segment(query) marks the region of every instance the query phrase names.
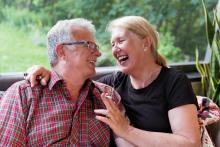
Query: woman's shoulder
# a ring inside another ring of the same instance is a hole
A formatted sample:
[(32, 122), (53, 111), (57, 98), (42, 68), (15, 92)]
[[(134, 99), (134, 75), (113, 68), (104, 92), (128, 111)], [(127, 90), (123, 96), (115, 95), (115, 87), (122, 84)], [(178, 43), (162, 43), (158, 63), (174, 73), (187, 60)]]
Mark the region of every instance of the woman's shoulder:
[(113, 86), (111, 85), (115, 84), (116, 81), (120, 81), (128, 77), (126, 74), (120, 71), (116, 71), (112, 73), (104, 76), (99, 79), (98, 78), (98, 82), (100, 82), (104, 83), (108, 85), (109, 85)]
[(108, 76), (112, 78), (123, 78), (127, 76), (128, 75), (120, 71), (116, 71), (106, 76), (107, 77)]
[(162, 73), (163, 77), (164, 77), (168, 79), (173, 79), (173, 80), (181, 78), (187, 78), (186, 74), (182, 71), (180, 70), (168, 67), (162, 67)]

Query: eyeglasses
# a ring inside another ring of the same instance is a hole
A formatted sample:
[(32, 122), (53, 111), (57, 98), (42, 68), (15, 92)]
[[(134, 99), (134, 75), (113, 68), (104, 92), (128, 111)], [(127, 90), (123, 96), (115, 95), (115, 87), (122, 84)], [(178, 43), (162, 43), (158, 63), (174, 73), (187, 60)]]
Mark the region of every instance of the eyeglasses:
[(99, 50), (99, 46), (95, 43), (90, 41), (81, 40), (79, 41), (75, 41), (64, 43), (60, 43), (63, 45), (83, 45), (90, 49), (91, 49), (92, 52), (98, 51)]

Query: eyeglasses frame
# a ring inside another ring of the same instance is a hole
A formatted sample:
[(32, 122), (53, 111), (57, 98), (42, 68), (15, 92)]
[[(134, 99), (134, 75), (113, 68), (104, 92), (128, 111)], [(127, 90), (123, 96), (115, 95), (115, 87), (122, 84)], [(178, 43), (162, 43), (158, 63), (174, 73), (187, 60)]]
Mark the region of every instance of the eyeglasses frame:
[(91, 41), (81, 40), (78, 41), (66, 42), (60, 44), (65, 45), (85, 45), (88, 47), (86, 48), (92, 49), (92, 52), (99, 51), (99, 46), (95, 43)]

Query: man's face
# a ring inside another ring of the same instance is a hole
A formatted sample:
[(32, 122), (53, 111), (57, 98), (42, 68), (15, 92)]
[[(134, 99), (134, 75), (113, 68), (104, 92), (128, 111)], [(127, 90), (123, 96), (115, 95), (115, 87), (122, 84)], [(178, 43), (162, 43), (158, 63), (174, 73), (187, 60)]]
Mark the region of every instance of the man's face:
[(102, 55), (101, 54), (98, 49), (98, 48), (95, 43), (95, 39), (92, 33), (91, 33), (87, 30), (83, 28), (78, 28), (73, 30), (75, 31), (73, 32), (75, 40), (69, 43), (63, 45), (63, 50), (65, 53), (65, 66), (69, 71), (69, 73), (73, 75), (73, 76), (77, 74), (78, 75), (83, 76), (83, 78), (87, 78), (86, 79), (91, 77), (96, 73), (95, 70), (96, 64), (95, 66), (98, 57)]

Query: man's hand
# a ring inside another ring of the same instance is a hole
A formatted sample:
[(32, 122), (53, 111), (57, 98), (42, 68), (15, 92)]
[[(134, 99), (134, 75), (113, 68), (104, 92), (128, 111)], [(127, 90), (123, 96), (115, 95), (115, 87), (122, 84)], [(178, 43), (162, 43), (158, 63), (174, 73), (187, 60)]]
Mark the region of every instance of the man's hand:
[(40, 84), (44, 86), (46, 85), (50, 77), (50, 75), (51, 71), (47, 69), (40, 65), (35, 65), (33, 66), (29, 68), (28, 67), (27, 74), (28, 72), (27, 76), (24, 77), (26, 81), (27, 80), (31, 83), (31, 87), (33, 87), (38, 84), (38, 81), (40, 81)]

